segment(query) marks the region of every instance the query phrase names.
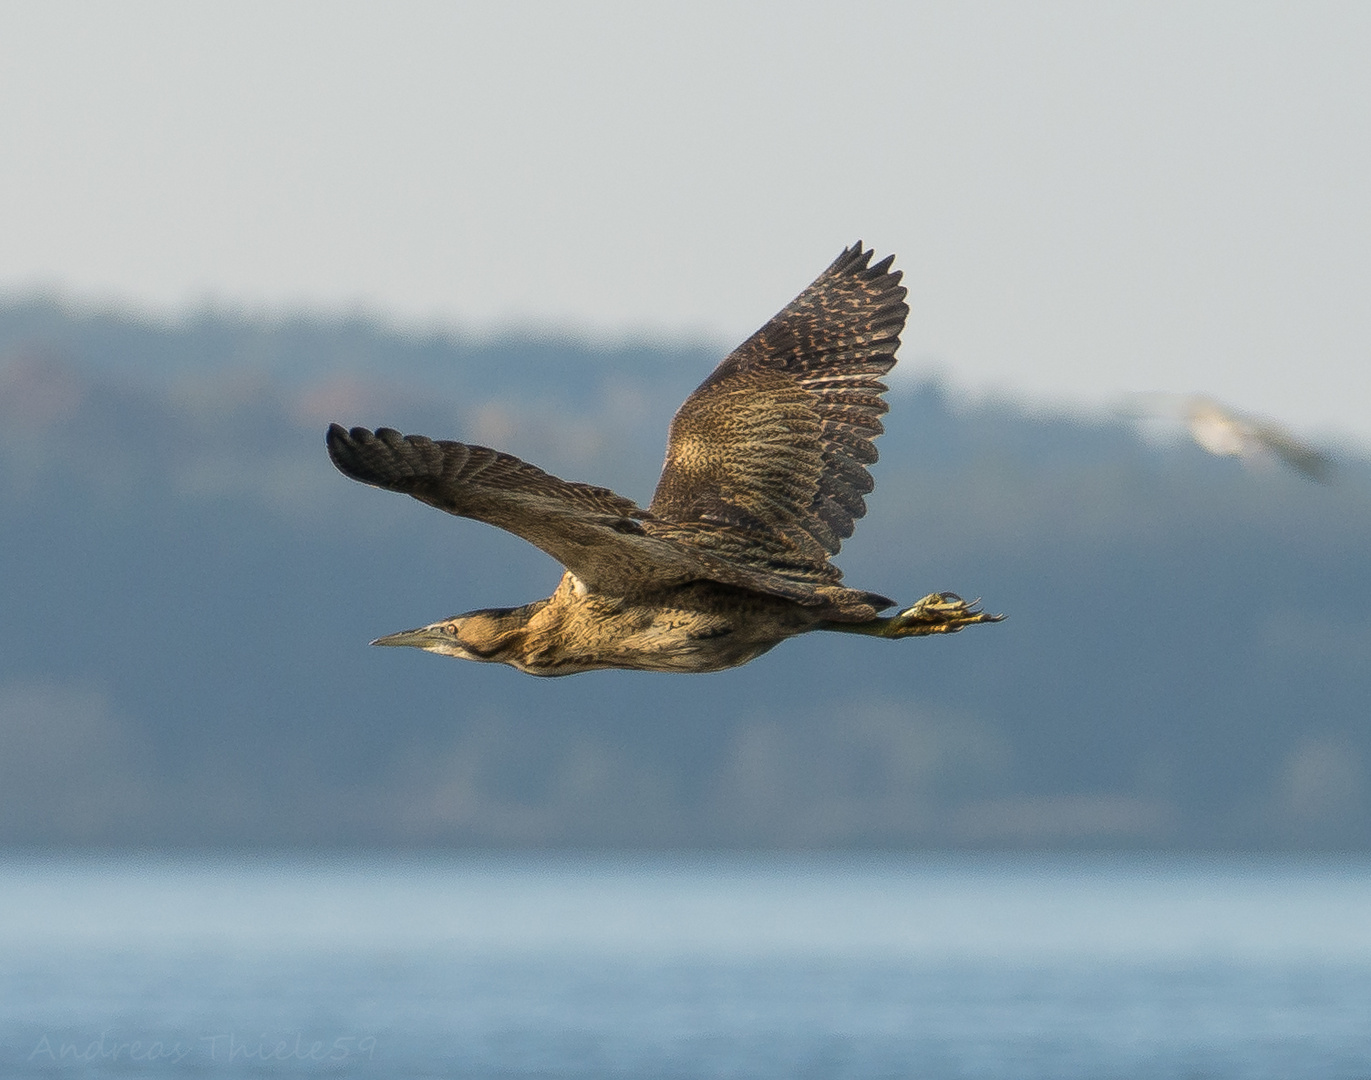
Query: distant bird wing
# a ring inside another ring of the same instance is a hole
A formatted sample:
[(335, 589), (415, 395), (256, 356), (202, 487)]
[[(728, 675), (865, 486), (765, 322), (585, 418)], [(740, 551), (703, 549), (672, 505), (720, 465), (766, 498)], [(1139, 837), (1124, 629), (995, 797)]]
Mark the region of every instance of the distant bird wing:
[(1328, 484), (1333, 478), (1334, 464), (1331, 458), (1309, 445), (1297, 440), (1280, 427), (1266, 422), (1255, 420), (1249, 422), (1252, 438), (1289, 466), (1315, 482)]
[(891, 369), (908, 311), (900, 272), (891, 270), (893, 256), (870, 266), (872, 252), (858, 243), (844, 251), (813, 284), (725, 359), (681, 407), (671, 423), (665, 466), (650, 507), (649, 531), (710, 550), (736, 564), (759, 568), (793, 581), (836, 583), (842, 575), (829, 561), (866, 511), (864, 497), (875, 485), (866, 467), (878, 458), (872, 440), (884, 431), (880, 418), (887, 410), (881, 377)]
[[(326, 433), (331, 461), (346, 475), (363, 483), (406, 494), (451, 514), (475, 519), (514, 533), (553, 557), (594, 591), (625, 595), (702, 578), (777, 593), (769, 575), (740, 567), (676, 539), (648, 534), (644, 524), (649, 515), (632, 501), (602, 487), (565, 481), (517, 458), (488, 448), (400, 433), (392, 429), (346, 429), (334, 423)], [(780, 594), (815, 606), (829, 602), (810, 587), (797, 583)]]

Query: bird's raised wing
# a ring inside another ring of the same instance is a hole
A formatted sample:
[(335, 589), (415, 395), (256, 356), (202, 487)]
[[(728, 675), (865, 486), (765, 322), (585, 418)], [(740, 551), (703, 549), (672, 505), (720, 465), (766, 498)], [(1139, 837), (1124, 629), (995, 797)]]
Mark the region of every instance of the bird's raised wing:
[(557, 560), (593, 591), (625, 596), (702, 578), (787, 595), (803, 603), (823, 604), (827, 601), (799, 583), (789, 590), (777, 590), (769, 575), (738, 566), (670, 537), (650, 535), (643, 526), (649, 515), (630, 500), (602, 487), (565, 481), (515, 457), (488, 448), (400, 433), (392, 429), (345, 428), (333, 423), (326, 434), (330, 459), (344, 474), (363, 483), (409, 495), (446, 512), (485, 522), (520, 536)]
[(815, 282), (728, 357), (685, 402), (672, 421), (664, 469), (651, 504), (651, 530), (711, 550), (734, 562), (763, 567), (794, 580), (836, 582), (841, 573), (827, 561), (866, 511), (864, 497), (875, 485), (866, 467), (878, 458), (872, 440), (884, 430), (879, 418), (887, 411), (880, 377), (891, 369), (908, 310), (900, 272), (891, 270), (892, 256), (870, 266), (872, 252), (858, 243), (843, 252)]

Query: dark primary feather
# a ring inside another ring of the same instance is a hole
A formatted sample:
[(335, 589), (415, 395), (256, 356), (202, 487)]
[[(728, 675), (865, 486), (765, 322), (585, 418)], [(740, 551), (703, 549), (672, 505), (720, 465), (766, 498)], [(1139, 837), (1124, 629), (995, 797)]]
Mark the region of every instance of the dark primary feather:
[(341, 471), (360, 482), (410, 495), (445, 512), (479, 520), (514, 533), (540, 548), (584, 579), (595, 580), (607, 559), (613, 561), (615, 545), (605, 548), (605, 539), (641, 531), (641, 510), (631, 501), (603, 488), (562, 480), (512, 456), (484, 447), (402, 434), (391, 429), (345, 429), (335, 424), (330, 427), (326, 441), (332, 460)]
[(880, 418), (887, 410), (881, 377), (892, 368), (908, 309), (900, 272), (891, 270), (892, 256), (870, 266), (872, 252), (857, 244), (846, 250), (813, 284), (724, 360), (683, 405), (672, 421), (665, 466), (650, 508), (654, 520), (647, 528), (707, 548), (735, 561), (769, 568), (791, 579), (836, 583), (842, 575), (828, 560), (866, 512), (864, 497), (874, 486), (866, 467), (878, 458), (872, 440), (884, 431)]

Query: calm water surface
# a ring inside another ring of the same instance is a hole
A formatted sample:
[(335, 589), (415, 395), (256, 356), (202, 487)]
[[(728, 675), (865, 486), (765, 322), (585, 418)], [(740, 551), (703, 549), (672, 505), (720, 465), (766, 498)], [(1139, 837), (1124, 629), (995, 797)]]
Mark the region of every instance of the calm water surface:
[(330, 1076), (518, 1078), (780, 1077), (1003, 1078), (1371, 1078), (1371, 864), (1335, 861), (973, 858), (516, 858), (175, 859), (15, 858), (0, 862), (0, 1076)]

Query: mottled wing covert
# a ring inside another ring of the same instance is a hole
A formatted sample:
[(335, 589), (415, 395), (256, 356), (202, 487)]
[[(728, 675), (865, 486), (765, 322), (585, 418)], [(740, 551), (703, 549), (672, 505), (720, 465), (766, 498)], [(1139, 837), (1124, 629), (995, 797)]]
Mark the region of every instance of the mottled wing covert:
[(672, 421), (665, 466), (652, 502), (650, 531), (704, 547), (734, 561), (765, 567), (796, 580), (836, 582), (842, 575), (828, 560), (866, 512), (864, 497), (874, 486), (866, 467), (878, 458), (872, 440), (884, 431), (880, 418), (887, 410), (881, 377), (891, 369), (908, 310), (900, 272), (891, 270), (892, 256), (870, 266), (872, 252), (857, 244), (846, 250), (811, 286), (724, 360), (683, 405)]

